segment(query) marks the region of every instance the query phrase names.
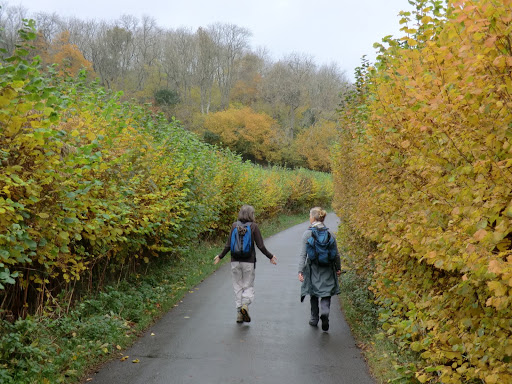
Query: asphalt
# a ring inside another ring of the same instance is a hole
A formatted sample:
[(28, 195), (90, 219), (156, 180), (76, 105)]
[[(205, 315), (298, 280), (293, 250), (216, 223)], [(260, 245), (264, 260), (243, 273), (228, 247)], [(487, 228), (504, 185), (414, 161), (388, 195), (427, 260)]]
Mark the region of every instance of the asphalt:
[[(328, 333), (309, 325), (309, 298), (300, 303), (300, 284), (297, 277), (298, 252), (301, 236), (309, 223), (305, 222), (265, 239), (265, 245), (278, 259), (278, 265), (271, 265), (266, 257), (258, 252), (255, 285), (255, 300), (248, 309), (253, 321), (237, 325), (229, 262), (223, 265), (183, 298), (181, 302), (150, 329), (129, 349), (123, 354), (130, 357), (123, 361), (115, 360), (105, 365), (95, 374), (89, 377), (87, 383), (102, 384), (309, 384), (375, 384), (340, 309), (339, 301), (333, 297), (331, 308), (330, 327)], [(325, 221), (328, 227), (335, 230), (339, 222), (335, 215), (329, 214)]]

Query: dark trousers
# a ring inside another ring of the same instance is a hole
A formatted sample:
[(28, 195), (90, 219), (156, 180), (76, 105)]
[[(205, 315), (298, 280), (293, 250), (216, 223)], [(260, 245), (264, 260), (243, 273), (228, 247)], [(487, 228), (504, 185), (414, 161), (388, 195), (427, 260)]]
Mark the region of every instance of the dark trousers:
[(330, 296), (326, 297), (322, 297), (320, 300), (320, 308), (319, 305), (319, 298), (315, 296), (310, 296), (311, 312), (311, 320), (313, 320), (318, 321), (320, 316), (322, 315), (326, 315), (327, 319), (329, 317), (331, 298)]

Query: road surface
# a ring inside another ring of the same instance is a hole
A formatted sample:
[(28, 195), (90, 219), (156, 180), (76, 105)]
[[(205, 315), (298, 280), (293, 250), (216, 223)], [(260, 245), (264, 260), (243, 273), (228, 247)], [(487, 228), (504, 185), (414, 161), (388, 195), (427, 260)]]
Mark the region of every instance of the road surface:
[[(332, 300), (329, 332), (323, 332), (320, 327), (309, 326), (309, 298), (300, 303), (300, 284), (297, 277), (298, 251), (301, 237), (309, 223), (305, 222), (275, 235), (265, 240), (265, 246), (279, 258), (276, 266), (270, 264), (267, 258), (258, 251), (255, 285), (255, 300), (249, 308), (252, 322), (237, 325), (229, 262), (221, 266), (217, 271), (184, 297), (181, 303), (168, 313), (124, 354), (130, 357), (124, 361), (116, 360), (105, 365), (95, 374), (90, 377), (88, 383), (101, 384), (309, 384), (375, 384), (357, 347), (341, 311), (337, 297)], [(327, 226), (335, 231), (338, 221), (335, 215), (329, 214), (326, 219)], [(140, 363), (133, 363), (136, 358)]]

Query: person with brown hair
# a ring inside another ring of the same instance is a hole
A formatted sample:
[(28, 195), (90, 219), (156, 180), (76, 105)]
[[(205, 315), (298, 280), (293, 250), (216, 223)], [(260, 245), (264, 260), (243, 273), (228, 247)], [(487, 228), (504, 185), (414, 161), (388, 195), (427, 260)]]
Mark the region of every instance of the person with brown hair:
[[(231, 272), (235, 297), (235, 302), (237, 311), (237, 315), (236, 319), (237, 323), (247, 322), (251, 321), (248, 310), (248, 307), (254, 299), (254, 287), (256, 256), (254, 244), (258, 247), (263, 254), (269, 259), (272, 264), (277, 264), (277, 258), (271, 253), (265, 247), (261, 233), (255, 221), (255, 211), (253, 207), (249, 205), (243, 205), (240, 210), (238, 216), (238, 220), (232, 226), (230, 235), (222, 252), (214, 258), (214, 264), (217, 264), (227, 253), (231, 251)], [(235, 254), (231, 248), (231, 241), (235, 230), (242, 233), (249, 232), (251, 241), (250, 246), (250, 251), (246, 254)]]
[[(324, 223), (327, 212), (318, 206), (310, 210), (310, 227), (303, 233), (299, 258), (298, 278), (301, 283), (301, 303), (308, 294), (310, 297), (311, 311), (311, 317), (308, 323), (312, 326), (317, 326), (320, 319), (322, 322), (322, 330), (326, 332), (329, 328), (329, 317), (331, 297), (340, 293), (338, 277), (341, 273), (341, 260), (339, 251), (334, 236), (329, 232)], [(313, 247), (307, 245), (313, 243), (316, 239), (318, 231), (326, 233), (326, 237), (334, 240), (330, 242), (331, 252), (334, 255), (333, 260), (327, 263), (321, 263), (317, 256), (309, 253), (313, 253)]]

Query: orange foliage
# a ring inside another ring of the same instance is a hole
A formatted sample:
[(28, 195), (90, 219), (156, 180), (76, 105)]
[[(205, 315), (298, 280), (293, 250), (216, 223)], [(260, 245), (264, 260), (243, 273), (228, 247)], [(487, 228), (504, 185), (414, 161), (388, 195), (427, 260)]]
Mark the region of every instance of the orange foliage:
[(70, 36), (68, 31), (65, 31), (58, 35), (55, 41), (48, 43), (39, 35), (36, 45), (36, 48), (42, 51), (40, 55), (43, 63), (47, 65), (55, 64), (59, 64), (59, 75), (67, 74), (72, 76), (76, 76), (80, 70), (85, 69), (92, 75), (93, 71), (92, 63), (85, 59), (82, 53), (76, 45), (69, 42)]
[(324, 120), (305, 130), (298, 135), (295, 143), (299, 154), (303, 156), (306, 160), (308, 167), (315, 170), (324, 171), (328, 172), (330, 169), (331, 158), (330, 151), (330, 147), (335, 143), (337, 136), (337, 132), (336, 123), (331, 121)]
[(248, 104), (256, 102), (259, 94), (258, 88), (261, 82), (261, 74), (255, 74), (251, 80), (252, 81), (241, 80), (237, 81), (234, 86), (231, 92), (231, 98), (244, 104)]
[(278, 139), (277, 136), (277, 122), (265, 113), (257, 113), (249, 107), (244, 107), (240, 109), (230, 107), (228, 110), (210, 114), (205, 117), (204, 121), (205, 137), (210, 137), (209, 141), (217, 144), (221, 143), (236, 152), (245, 154), (253, 157), (257, 160), (262, 160), (273, 161), (277, 160)]

